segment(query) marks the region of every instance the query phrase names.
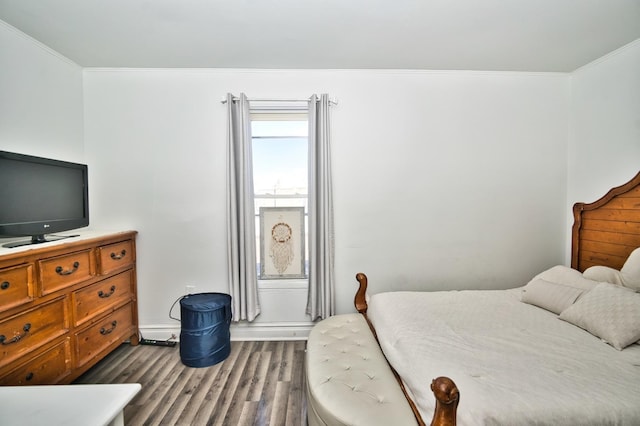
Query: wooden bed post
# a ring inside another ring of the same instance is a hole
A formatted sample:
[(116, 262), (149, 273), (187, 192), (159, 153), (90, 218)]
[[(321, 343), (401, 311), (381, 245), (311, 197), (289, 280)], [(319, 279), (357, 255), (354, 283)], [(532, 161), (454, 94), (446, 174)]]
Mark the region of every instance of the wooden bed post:
[(456, 426), (456, 412), (459, 399), (459, 392), (454, 382), (450, 379), (446, 377), (438, 377), (432, 381), (431, 387), (436, 399), (436, 405), (432, 421), (431, 426)]
[[(431, 426), (456, 426), (457, 409), (459, 398), (459, 392), (454, 382), (449, 377), (439, 377), (434, 379), (431, 385), (431, 389), (434, 394), (436, 400), (436, 404), (432, 421)], [(368, 305), (366, 299), (366, 292), (368, 284), (368, 277), (363, 273), (357, 273), (356, 276), (359, 286), (354, 299), (354, 304), (357, 311), (363, 315), (375, 339), (379, 343), (376, 331), (369, 319), (367, 315)], [(393, 373), (415, 416), (418, 426), (425, 426), (425, 422), (422, 418), (418, 409), (414, 402), (409, 396), (403, 382), (395, 369), (390, 364), (389, 367)]]
[(357, 273), (356, 278), (359, 283), (359, 288), (355, 294), (354, 303), (355, 307), (358, 312), (362, 314), (366, 314), (368, 307), (366, 300), (366, 292), (368, 284), (367, 276), (363, 273)]

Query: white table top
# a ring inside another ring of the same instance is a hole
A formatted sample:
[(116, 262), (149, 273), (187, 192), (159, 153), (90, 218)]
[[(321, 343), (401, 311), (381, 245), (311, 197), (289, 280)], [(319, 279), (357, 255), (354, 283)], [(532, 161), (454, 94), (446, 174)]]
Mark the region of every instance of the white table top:
[(141, 384), (134, 384), (62, 385), (40, 386), (0, 386), (0, 411), (3, 419), (0, 423), (15, 426), (99, 426), (107, 425), (116, 417), (141, 389)]

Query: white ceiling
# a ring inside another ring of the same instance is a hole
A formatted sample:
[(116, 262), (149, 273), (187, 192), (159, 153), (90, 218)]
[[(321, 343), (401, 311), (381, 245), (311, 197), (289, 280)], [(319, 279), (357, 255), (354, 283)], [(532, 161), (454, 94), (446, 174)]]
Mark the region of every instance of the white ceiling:
[(0, 19), (84, 67), (137, 67), (327, 69), (439, 69), (541, 71), (572, 71), (640, 37), (640, 0), (0, 0)]

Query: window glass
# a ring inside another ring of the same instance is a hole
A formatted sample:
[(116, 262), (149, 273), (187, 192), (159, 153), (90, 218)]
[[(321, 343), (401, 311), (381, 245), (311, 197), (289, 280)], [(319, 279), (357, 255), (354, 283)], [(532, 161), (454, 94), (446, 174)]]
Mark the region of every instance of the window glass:
[(306, 113), (285, 114), (279, 112), (274, 114), (264, 113), (252, 116), (252, 138), (253, 160), (254, 199), (256, 219), (256, 240), (258, 277), (260, 277), (261, 244), (260, 225), (260, 207), (304, 207), (304, 217), (305, 237), (304, 246), (305, 268), (304, 275), (307, 276), (308, 254), (307, 210), (308, 200), (308, 125)]

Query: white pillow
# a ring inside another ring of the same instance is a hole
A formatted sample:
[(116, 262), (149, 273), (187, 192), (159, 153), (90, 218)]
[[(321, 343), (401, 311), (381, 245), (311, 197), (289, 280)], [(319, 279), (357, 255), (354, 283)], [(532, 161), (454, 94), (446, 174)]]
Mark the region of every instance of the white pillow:
[(608, 283), (600, 283), (592, 290), (583, 295), (578, 301), (560, 313), (559, 318), (584, 329), (608, 343), (616, 349), (621, 350), (627, 346), (640, 340), (640, 294), (630, 289)]
[(626, 287), (632, 288), (640, 291), (640, 248), (636, 248), (630, 255), (623, 266), (620, 271), (622, 277), (623, 285)]
[(561, 265), (557, 265), (539, 274), (531, 280), (540, 279), (548, 282), (560, 284), (577, 288), (588, 291), (594, 288), (599, 283), (585, 278), (580, 271)]
[(599, 282), (606, 282), (618, 285), (623, 285), (623, 280), (621, 272), (615, 269), (609, 267), (601, 266), (593, 266), (586, 269), (583, 273), (584, 278)]
[(599, 282), (607, 282), (631, 288), (636, 290), (640, 290), (640, 248), (637, 248), (631, 253), (620, 271), (615, 269), (603, 266), (593, 266), (586, 269), (583, 274), (584, 277)]
[(574, 287), (547, 281), (540, 278), (535, 278), (523, 288), (521, 298), (522, 302), (534, 305), (552, 312), (556, 314), (559, 314), (574, 303), (585, 290)]

